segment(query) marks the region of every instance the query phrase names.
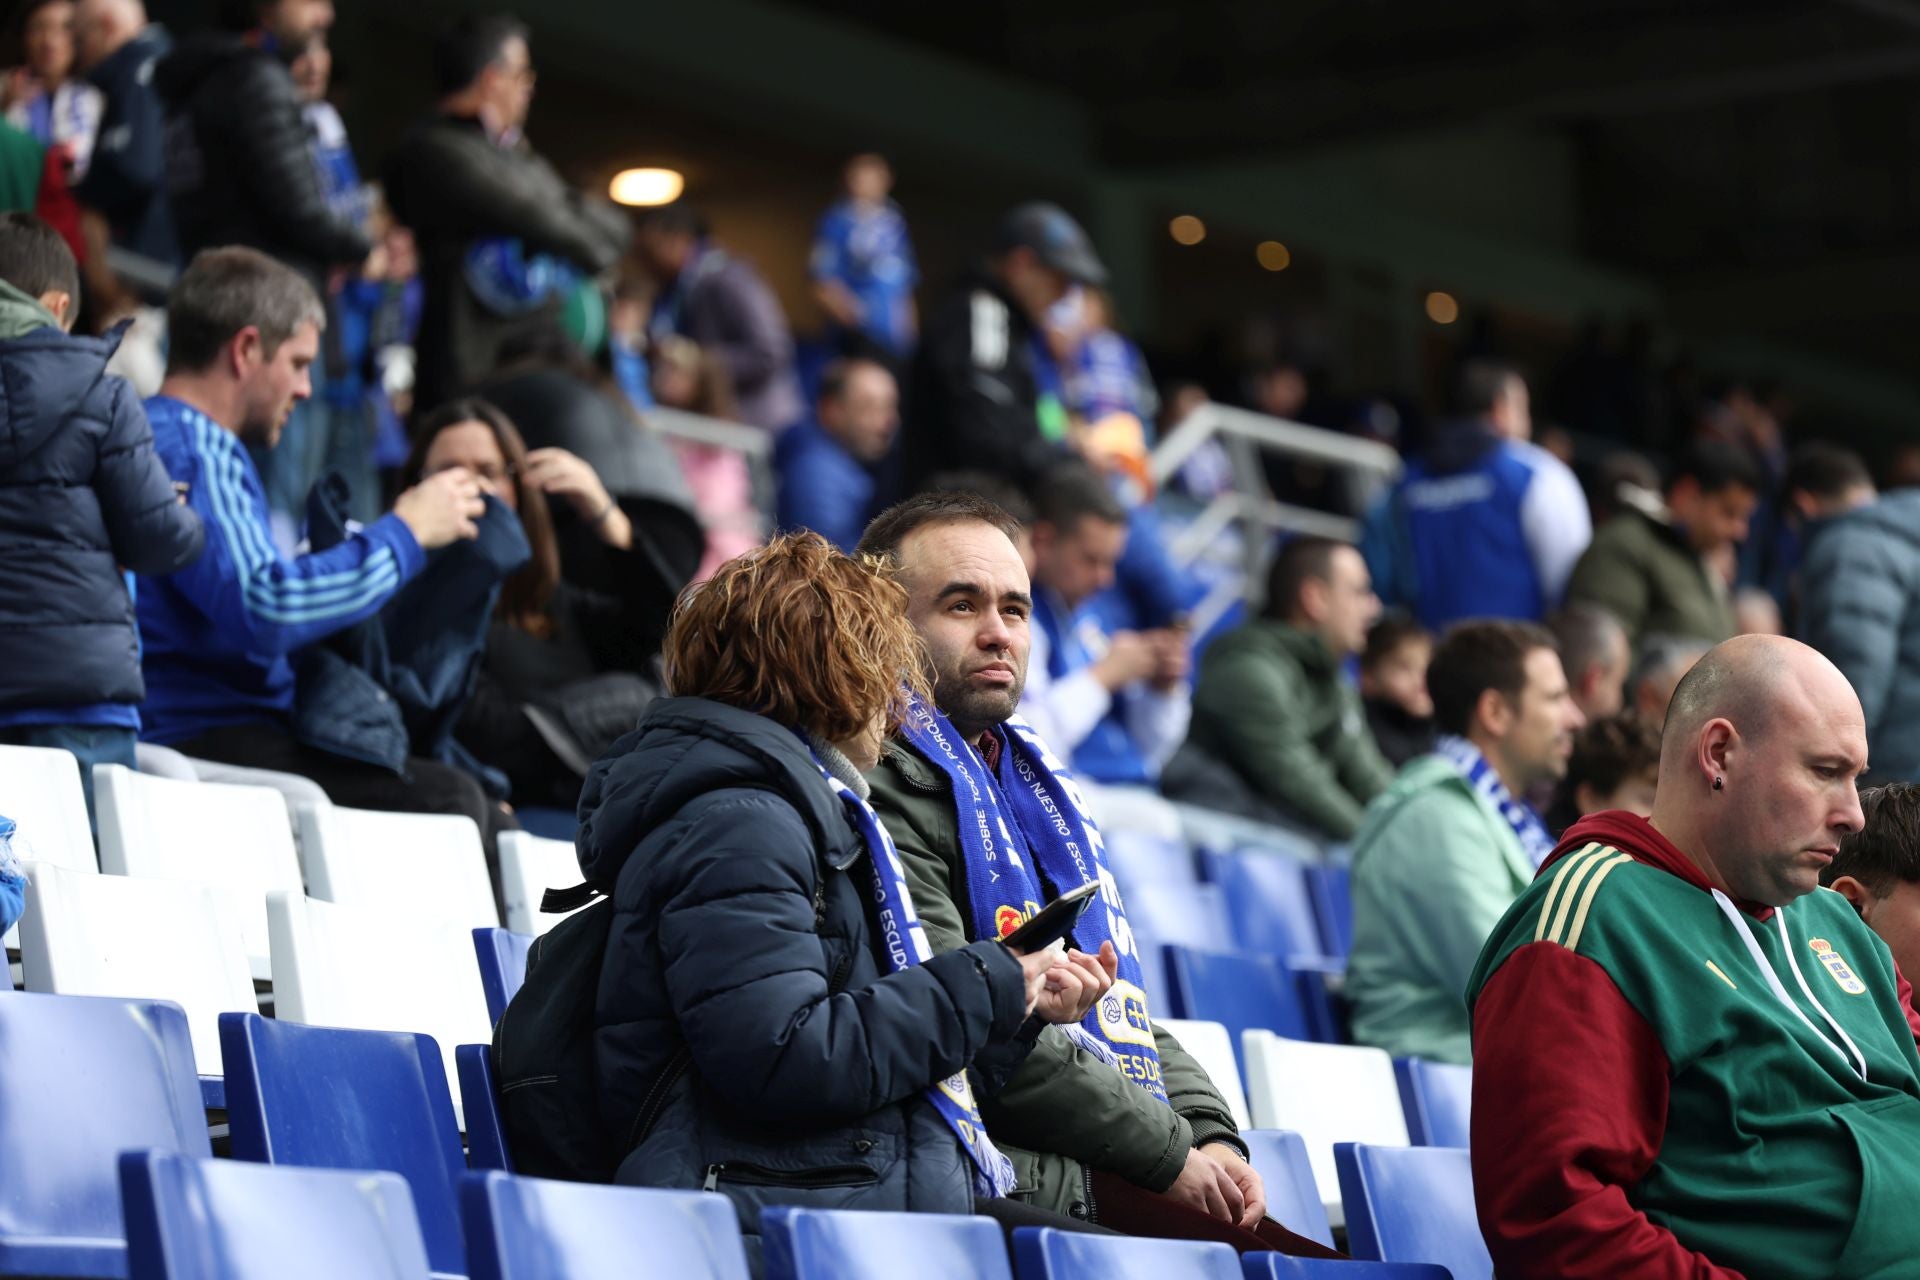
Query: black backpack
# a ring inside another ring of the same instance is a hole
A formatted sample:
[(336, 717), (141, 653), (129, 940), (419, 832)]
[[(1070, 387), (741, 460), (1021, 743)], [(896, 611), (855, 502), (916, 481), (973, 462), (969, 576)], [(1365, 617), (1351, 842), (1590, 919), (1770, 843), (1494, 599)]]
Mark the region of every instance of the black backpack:
[(625, 1152), (616, 1150), (598, 1111), (594, 1053), (595, 1001), (614, 913), (611, 900), (593, 885), (581, 885), (568, 890), (547, 890), (540, 909), (546, 912), (572, 911), (591, 902), (531, 944), (524, 983), (512, 998), (494, 1031), (491, 1053), (503, 1128), (517, 1171), (524, 1175), (584, 1182), (611, 1182)]

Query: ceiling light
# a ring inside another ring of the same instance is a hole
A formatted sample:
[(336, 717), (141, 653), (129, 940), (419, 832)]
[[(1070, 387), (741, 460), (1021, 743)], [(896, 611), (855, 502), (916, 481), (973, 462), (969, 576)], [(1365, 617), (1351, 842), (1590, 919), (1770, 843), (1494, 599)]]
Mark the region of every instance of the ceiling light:
[(1173, 239), (1180, 244), (1190, 246), (1195, 245), (1203, 241), (1207, 233), (1205, 225), (1200, 218), (1190, 215), (1184, 215), (1173, 218), (1169, 225), (1169, 231)]
[(1256, 251), (1256, 257), (1261, 267), (1271, 272), (1284, 271), (1291, 263), (1291, 254), (1287, 247), (1279, 241), (1270, 240), (1258, 244)]
[(625, 206), (646, 207), (666, 205), (679, 198), (685, 188), (684, 176), (676, 170), (661, 168), (635, 168), (622, 171), (612, 179), (609, 189), (611, 199)]
[(1436, 324), (1447, 325), (1454, 323), (1459, 317), (1460, 309), (1458, 302), (1451, 294), (1441, 291), (1435, 291), (1428, 294), (1425, 300), (1426, 315)]

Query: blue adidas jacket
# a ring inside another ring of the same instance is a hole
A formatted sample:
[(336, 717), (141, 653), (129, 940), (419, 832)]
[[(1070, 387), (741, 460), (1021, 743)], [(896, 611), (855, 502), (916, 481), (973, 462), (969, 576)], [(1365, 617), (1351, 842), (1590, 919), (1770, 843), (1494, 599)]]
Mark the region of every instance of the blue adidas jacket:
[(143, 737), (161, 743), (185, 741), (219, 726), (252, 722), (286, 722), (294, 702), (294, 674), (288, 655), (375, 614), (425, 564), (425, 555), (404, 522), (390, 513), (328, 551), (289, 559), (279, 554), (271, 540), (267, 500), (259, 477), (237, 437), (191, 406), (161, 395), (146, 402), (158, 452), (173, 477), (190, 485), (189, 501), (208, 529), (206, 551), (196, 563), (176, 573), (140, 580), (137, 603), (147, 688)]

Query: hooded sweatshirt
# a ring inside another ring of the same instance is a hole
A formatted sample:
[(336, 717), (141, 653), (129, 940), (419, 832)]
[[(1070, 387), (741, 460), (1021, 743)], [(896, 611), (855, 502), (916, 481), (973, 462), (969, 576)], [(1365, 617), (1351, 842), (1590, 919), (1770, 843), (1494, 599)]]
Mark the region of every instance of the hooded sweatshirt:
[(1609, 811), (1577, 823), (1491, 936), (1466, 990), (1474, 1027), (1473, 1163), (1478, 1217), (1498, 1274), (1505, 1278), (1686, 1277), (1858, 1280), (1912, 1275), (1920, 1240), (1920, 1067), (1908, 991), (1886, 948), (1839, 895), (1821, 888), (1780, 909), (1717, 895), (1700, 869), (1645, 819)]
[(179, 504), (137, 396), (125, 381), (104, 372), (121, 333), (96, 338), (68, 336), (36, 299), (0, 280), (0, 725), (75, 724), (135, 727), (144, 692), (133, 606), (121, 568), (157, 574), (177, 569), (199, 555), (204, 537), (199, 518)]

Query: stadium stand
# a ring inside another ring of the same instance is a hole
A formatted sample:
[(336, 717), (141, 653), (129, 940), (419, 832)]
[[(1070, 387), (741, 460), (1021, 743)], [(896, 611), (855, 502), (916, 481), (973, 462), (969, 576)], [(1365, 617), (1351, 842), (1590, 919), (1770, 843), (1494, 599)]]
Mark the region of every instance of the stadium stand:
[(775, 1206), (762, 1213), (762, 1232), (766, 1280), (893, 1280), (905, 1259), (912, 1259), (915, 1272), (930, 1279), (1014, 1280), (999, 1225), (985, 1218), (928, 1214), (850, 1213)]
[(1241, 1280), (1239, 1259), (1228, 1245), (1212, 1242), (1132, 1239), (1076, 1234), (1049, 1228), (1022, 1227), (1014, 1232), (1014, 1250), (1019, 1280), (1080, 1280), (1096, 1276), (1179, 1276), (1194, 1280)]
[(1342, 1142), (1334, 1150), (1344, 1204), (1348, 1206), (1348, 1228), (1351, 1252), (1358, 1258), (1392, 1262), (1421, 1262), (1444, 1266), (1455, 1280), (1492, 1280), (1493, 1266), (1478, 1230), (1472, 1197), (1472, 1180), (1467, 1151), (1448, 1148), (1397, 1148)]
[(735, 1215), (726, 1200), (708, 1194), (608, 1187), (515, 1177), (495, 1171), (464, 1174), (460, 1190), (472, 1280), (623, 1280), (636, 1274), (636, 1261), (644, 1259), (647, 1273), (697, 1280), (748, 1280), (748, 1265)]
[(413, 919), (461, 930), (500, 923), (479, 830), (471, 820), (457, 815), (376, 812), (334, 806), (301, 809), (299, 826), (308, 887), (314, 897), (332, 903), (374, 907), (402, 902)]
[(1472, 1067), (1405, 1058), (1394, 1063), (1411, 1142), (1415, 1145), (1466, 1148), (1470, 1145), (1470, 1114), (1472, 1083)]
[(1341, 1205), (1342, 1188), (1333, 1157), (1336, 1142), (1359, 1141), (1379, 1146), (1407, 1146), (1409, 1137), (1390, 1058), (1382, 1051), (1354, 1046), (1316, 1044), (1287, 1039), (1264, 1031), (1248, 1031), (1243, 1036), (1249, 1104), (1256, 1127), (1296, 1131), (1305, 1142), (1316, 1182), (1329, 1217), (1336, 1227), (1343, 1224)]

